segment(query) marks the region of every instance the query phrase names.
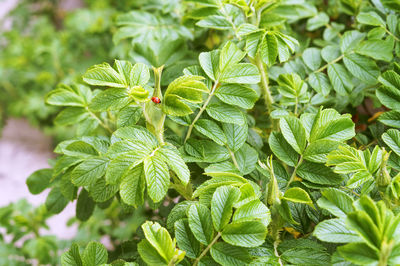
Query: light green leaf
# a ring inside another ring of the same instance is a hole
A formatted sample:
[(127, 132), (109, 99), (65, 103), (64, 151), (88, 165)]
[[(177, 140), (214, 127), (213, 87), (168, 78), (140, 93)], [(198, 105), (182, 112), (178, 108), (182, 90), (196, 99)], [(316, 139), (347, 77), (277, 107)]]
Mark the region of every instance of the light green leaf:
[(221, 82), (230, 83), (252, 84), (256, 84), (260, 82), (260, 74), (257, 67), (255, 65), (248, 63), (241, 63), (239, 64), (233, 65), (226, 68), (226, 69), (222, 74), (221, 72), (220, 80)]
[(90, 109), (91, 109), (96, 112), (98, 111), (117, 110), (121, 109), (121, 108), (126, 106), (131, 100), (129, 97), (127, 90), (124, 88), (112, 88), (100, 92), (94, 97), (90, 105)]
[(357, 53), (363, 55), (371, 57), (374, 59), (389, 62), (393, 59), (393, 48), (394, 42), (387, 40), (385, 41), (377, 39), (372, 39), (374, 40), (366, 40), (362, 42), (358, 45), (356, 49)]
[(218, 187), (212, 197), (211, 206), (211, 214), (214, 227), (216, 231), (222, 231), (229, 222), (231, 218), (233, 212), (232, 208), (234, 204), (239, 198), (240, 194), (240, 190), (238, 188), (226, 186)]
[(245, 124), (241, 126), (235, 124), (223, 123), (222, 126), (225, 135), (227, 140), (227, 144), (230, 150), (234, 152), (235, 152), (241, 148), (246, 141), (248, 134), (248, 129), (247, 124)]
[(308, 81), (310, 85), (316, 92), (321, 94), (325, 96), (329, 94), (332, 89), (332, 87), (330, 83), (328, 78), (325, 73), (318, 72), (316, 73), (311, 73), (309, 76), (309, 81)]
[(229, 66), (235, 65), (241, 61), (244, 57), (246, 53), (240, 50), (233, 42), (229, 41), (228, 41), (221, 50), (220, 54), (219, 65), (219, 72), (223, 75)]
[(326, 220), (319, 223), (315, 228), (313, 234), (317, 238), (322, 241), (333, 243), (342, 243), (357, 242), (361, 242), (362, 240), (355, 232), (350, 230), (346, 228), (345, 222), (341, 219), (329, 219), (331, 220)]
[(321, 50), (316, 48), (309, 48), (305, 49), (302, 55), (302, 58), (305, 64), (313, 71), (317, 70), (320, 66), (322, 61), (321, 54)]
[(374, 61), (365, 57), (361, 55), (355, 54), (346, 54), (343, 59), (345, 65), (348, 70), (356, 77), (362, 81), (368, 84), (372, 85), (377, 83), (378, 76), (380, 75), (380, 71), (378, 67)]
[(390, 149), (398, 155), (400, 156), (400, 131), (395, 129), (389, 129), (387, 132), (382, 135), (382, 139), (390, 148)]
[(156, 222), (147, 221), (141, 226), (146, 239), (150, 244), (153, 247), (157, 250), (158, 254), (168, 262), (173, 258), (175, 249), (175, 245), (171, 238), (170, 233)]
[(214, 142), (206, 140), (189, 139), (185, 145), (185, 150), (191, 157), (190, 161), (202, 162), (206, 162), (213, 163), (220, 162), (226, 160), (230, 157), (229, 152), (227, 148), (219, 145)]
[(226, 225), (222, 232), (222, 239), (226, 242), (232, 245), (244, 247), (255, 247), (260, 245), (264, 243), (267, 233), (267, 228), (262, 222), (258, 221), (245, 221), (243, 222), (236, 222)]
[(143, 204), (144, 200), (145, 182), (145, 177), (142, 163), (140, 165), (135, 167), (128, 172), (126, 176), (122, 180), (120, 185), (120, 189), (119, 193), (123, 202), (127, 204), (136, 208)]
[(108, 254), (107, 251), (103, 245), (99, 243), (95, 242), (90, 242), (85, 249), (82, 255), (82, 261), (83, 265), (88, 266), (95, 266), (107, 263), (108, 258)]
[(75, 243), (73, 243), (68, 251), (64, 253), (63, 254), (61, 257), (61, 265), (64, 266), (83, 266), (81, 256), (79, 250), (79, 246)]
[(214, 119), (221, 122), (227, 123), (231, 123), (239, 125), (243, 125), (246, 123), (246, 119), (240, 109), (234, 106), (230, 106), (221, 102), (217, 103), (209, 104), (206, 109), (208, 115)]
[(226, 144), (227, 140), (225, 135), (221, 128), (218, 125), (218, 124), (213, 121), (205, 119), (199, 119), (196, 123), (194, 128), (204, 135), (208, 137), (220, 145), (222, 145)]
[(390, 111), (384, 113), (379, 116), (378, 120), (382, 123), (388, 126), (396, 128), (400, 128), (400, 112), (394, 111)]
[(350, 94), (353, 88), (353, 84), (351, 80), (351, 78), (348, 71), (341, 65), (336, 63), (334, 64), (328, 65), (327, 72), (330, 80), (332, 84), (333, 88), (338, 94), (342, 95), (346, 95)]
[(257, 93), (252, 89), (248, 87), (242, 85), (236, 84), (225, 84), (216, 89), (215, 95), (222, 101), (228, 104), (235, 105), (247, 109), (251, 109), (254, 105), (258, 98)]
[(283, 135), (287, 142), (292, 146), (294, 150), (300, 154), (302, 154), (306, 146), (306, 132), (299, 119), (295, 118), (296, 117), (286, 116), (288, 117), (281, 118), (280, 121), (280, 127)]
[(285, 139), (281, 132), (272, 132), (270, 135), (268, 142), (273, 153), (282, 161), (290, 166), (294, 167), (297, 163), (299, 159), (299, 155)]
[(194, 204), (189, 207), (188, 214), (188, 218), (189, 226), (195, 237), (198, 241), (205, 245), (210, 244), (213, 238), (214, 231), (212, 225), (211, 214), (208, 208), (204, 205), (197, 203), (199, 204)]
[(184, 185), (187, 185), (189, 181), (190, 177), (190, 172), (187, 166), (179, 153), (179, 151), (173, 146), (169, 144), (162, 146), (162, 148), (158, 151), (164, 156), (164, 160), (168, 165), (171, 170), (174, 171), (177, 176)]
[(138, 245), (138, 251), (140, 255), (140, 256), (147, 265), (152, 266), (167, 266), (169, 262), (164, 259), (158, 252), (150, 243), (150, 242), (145, 239), (143, 239)]
[(80, 164), (72, 171), (71, 178), (71, 182), (76, 186), (86, 186), (92, 184), (97, 179), (102, 177), (106, 173), (106, 169), (108, 165), (109, 160), (105, 158), (89, 158), (84, 161)]
[(322, 198), (318, 199), (317, 203), (319, 207), (327, 210), (334, 215), (342, 218), (346, 218), (348, 213), (354, 211), (353, 205), (353, 199), (349, 196), (343, 192), (337, 189), (333, 188), (329, 188), (322, 190)]
[(83, 107), (87, 106), (88, 102), (91, 100), (92, 96), (90, 89), (84, 86), (74, 86), (76, 85), (68, 86), (63, 84), (59, 84), (55, 90), (53, 90), (46, 95), (46, 103), (53, 105), (60, 106), (74, 106)]
[(357, 16), (356, 18), (359, 23), (367, 25), (375, 26), (379, 26), (384, 27), (386, 28), (386, 24), (384, 20), (376, 13), (372, 11), (368, 12), (360, 12)]
[(208, 77), (214, 81), (216, 81), (219, 76), (219, 64), (220, 50), (212, 50), (214, 51), (200, 53), (199, 58), (199, 62), (202, 68), (207, 75)]
[(329, 168), (321, 164), (312, 163), (308, 162), (303, 162), (299, 167), (296, 172), (300, 177), (310, 182), (322, 185), (337, 185), (341, 183), (343, 179), (341, 176), (335, 173)]
[(254, 170), (258, 160), (258, 154), (256, 150), (249, 145), (248, 144), (244, 144), (239, 150), (234, 153), (240, 171), (242, 175), (246, 175), (251, 173)]
[(266, 34), (266, 35), (261, 44), (260, 51), (260, 55), (262, 59), (262, 61), (270, 67), (271, 66), (275, 63), (278, 53), (278, 43), (276, 37), (272, 34)]
[(356, 30), (349, 30), (351, 31), (346, 31), (343, 35), (340, 42), (340, 46), (342, 53), (353, 51), (361, 41), (365, 38), (366, 34), (364, 33), (362, 33)]
[(146, 180), (147, 187), (147, 191), (150, 197), (154, 202), (158, 202), (162, 200), (165, 196), (167, 192), (169, 187), (170, 181), (169, 171), (167, 165), (161, 158), (159, 155), (154, 155), (148, 157), (144, 159), (144, 169)]
[(104, 64), (95, 65), (88, 69), (83, 76), (83, 80), (87, 83), (91, 85), (98, 86), (105, 86), (119, 88), (126, 88), (128, 84), (124, 77), (119, 73), (112, 67), (107, 63), (102, 63)]
[(89, 118), (91, 116), (90, 115), (85, 108), (79, 107), (68, 107), (64, 109), (55, 117), (54, 123), (57, 125), (63, 126), (77, 124), (82, 121)]
[(288, 189), (284, 194), (283, 198), (289, 201), (299, 203), (307, 204), (313, 207), (313, 202), (307, 192), (301, 188), (297, 187), (293, 187), (293, 188)]
[(321, 163), (325, 163), (326, 161), (326, 156), (332, 151), (337, 149), (337, 148), (340, 144), (340, 142), (331, 140), (323, 139), (312, 142), (308, 145), (304, 153), (304, 159), (305, 159), (312, 162)]
[(261, 201), (257, 199), (244, 204), (237, 209), (236, 210), (233, 216), (232, 222), (236, 222), (251, 221), (256, 220), (260, 220), (267, 227), (271, 220), (270, 212), (268, 208)]
[(386, 86), (382, 86), (376, 90), (376, 95), (380, 102), (387, 107), (396, 111), (400, 111), (400, 91), (398, 88), (388, 87)]
[(367, 245), (364, 243), (349, 243), (349, 244), (342, 246), (338, 247), (338, 250), (339, 254), (347, 260), (358, 265), (377, 265), (379, 260), (379, 256), (377, 251), (371, 248)]
[(307, 20), (306, 30), (307, 29), (309, 31), (313, 31), (328, 24), (329, 22), (329, 16), (325, 13), (324, 12), (320, 12), (315, 16)]

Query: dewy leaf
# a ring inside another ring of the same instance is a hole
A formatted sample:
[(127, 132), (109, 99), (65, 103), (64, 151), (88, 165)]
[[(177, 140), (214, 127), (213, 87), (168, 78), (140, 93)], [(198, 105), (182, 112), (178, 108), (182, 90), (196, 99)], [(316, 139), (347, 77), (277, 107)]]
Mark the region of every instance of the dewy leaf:
[(299, 203), (307, 204), (311, 206), (313, 206), (313, 202), (307, 192), (301, 188), (297, 187), (294, 187), (289, 189), (284, 193), (283, 198), (289, 201)]
[(205, 245), (210, 244), (213, 238), (214, 231), (211, 218), (211, 214), (208, 208), (204, 205), (198, 203), (190, 206), (188, 212), (188, 218), (189, 226), (195, 237), (198, 241)]
[(143, 204), (144, 200), (145, 182), (145, 176), (142, 163), (141, 165), (135, 167), (127, 173), (126, 177), (121, 180), (120, 189), (119, 193), (123, 202), (127, 204), (136, 208)]
[(252, 258), (246, 248), (232, 246), (226, 243), (222, 242), (218, 242), (211, 247), (211, 251), (210, 252), (213, 259), (220, 264), (224, 266), (236, 266), (247, 265), (251, 262)]
[(239, 125), (243, 125), (246, 123), (246, 119), (244, 115), (240, 109), (234, 106), (229, 105), (221, 102), (217, 103), (214, 103), (207, 105), (206, 111), (209, 116), (218, 121), (226, 123), (231, 123)]
[(235, 105), (247, 109), (251, 109), (254, 105), (258, 97), (257, 93), (252, 89), (248, 87), (238, 84), (225, 84), (216, 89), (215, 95), (222, 101), (228, 104)]
[(160, 226), (157, 222), (153, 222), (147, 221), (141, 226), (146, 239), (151, 245), (151, 246), (155, 248), (162, 258), (169, 262), (174, 257), (175, 246), (168, 231), (164, 228)]
[(234, 204), (239, 198), (240, 194), (240, 190), (238, 188), (226, 186), (218, 187), (214, 194), (211, 203), (211, 214), (213, 223), (215, 230), (220, 232), (229, 222), (231, 218), (233, 212), (232, 208)]
[(90, 242), (85, 249), (82, 255), (82, 261), (83, 265), (91, 266), (95, 266), (107, 263), (108, 258), (108, 254), (107, 251), (103, 245), (99, 243), (95, 242)]
[(374, 61), (363, 56), (354, 53), (352, 54), (346, 54), (343, 59), (345, 65), (348, 70), (356, 77), (362, 81), (368, 84), (372, 85), (377, 83), (378, 76), (380, 75), (380, 71), (378, 67)]
[(306, 146), (306, 132), (299, 119), (295, 118), (296, 117), (286, 116), (288, 117), (281, 118), (280, 121), (280, 127), (282, 131), (282, 133), (287, 142), (292, 146), (294, 150), (300, 154), (302, 154)]
[(277, 132), (271, 132), (268, 142), (272, 151), (280, 160), (284, 162), (290, 166), (294, 167), (297, 163), (299, 159), (299, 155), (285, 139), (282, 134), (283, 133)]
[(236, 222), (229, 224), (223, 229), (222, 234), (222, 239), (226, 242), (232, 245), (244, 247), (255, 247), (260, 245), (264, 243), (267, 233), (267, 228), (262, 222), (258, 221), (246, 221), (242, 222)]
[(180, 249), (185, 251), (187, 257), (194, 259), (198, 257), (200, 253), (200, 244), (196, 239), (190, 229), (187, 219), (181, 219), (175, 222), (175, 236), (177, 240), (177, 243)]
[(155, 154), (144, 159), (144, 168), (146, 180), (147, 187), (147, 191), (150, 197), (154, 202), (158, 202), (162, 200), (165, 196), (168, 190), (170, 182), (169, 170), (167, 165), (162, 159), (159, 155)]
[(199, 119), (196, 123), (194, 128), (204, 135), (208, 137), (220, 145), (222, 145), (226, 144), (227, 140), (225, 135), (221, 128), (218, 125), (218, 124), (211, 120), (203, 119)]
[(316, 237), (320, 240), (325, 242), (336, 243), (344, 243), (357, 242), (361, 242), (362, 240), (355, 232), (350, 230), (346, 228), (345, 222), (341, 219), (329, 219), (331, 220), (326, 220), (319, 223), (315, 228), (313, 234)]
[(382, 139), (391, 149), (394, 152), (398, 155), (400, 156), (400, 131), (395, 129), (389, 129), (387, 132), (382, 135)]
[(193, 113), (190, 107), (185, 102), (197, 103), (201, 103), (203, 100), (202, 93), (208, 93), (208, 89), (206, 85), (202, 81), (204, 78), (200, 76), (186, 75), (176, 79), (170, 83), (165, 93), (162, 107), (164, 112), (171, 115), (178, 116), (184, 116)]

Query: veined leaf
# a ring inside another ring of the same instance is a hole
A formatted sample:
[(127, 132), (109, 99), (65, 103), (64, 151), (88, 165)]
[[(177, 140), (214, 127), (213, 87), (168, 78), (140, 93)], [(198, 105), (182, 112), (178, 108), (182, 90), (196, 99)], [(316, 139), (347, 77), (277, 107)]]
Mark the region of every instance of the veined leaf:
[(197, 203), (199, 204), (194, 204), (189, 207), (188, 214), (188, 220), (189, 226), (195, 237), (198, 241), (205, 245), (210, 244), (213, 238), (214, 231), (212, 225), (211, 214), (208, 208), (204, 205)]
[(355, 232), (350, 230), (346, 228), (345, 222), (341, 219), (329, 219), (331, 220), (326, 220), (319, 223), (315, 228), (313, 235), (322, 241), (334, 243), (344, 243), (357, 242), (361, 242), (362, 240)]
[(236, 84), (225, 84), (216, 89), (215, 95), (222, 101), (228, 104), (235, 105), (247, 109), (251, 109), (254, 105), (258, 97), (257, 93), (252, 89), (248, 87), (242, 85)]
[(217, 243), (211, 247), (211, 252), (210, 250), (211, 255), (215, 261), (224, 266), (237, 266), (246, 265), (250, 263), (252, 259), (248, 251), (244, 248), (232, 246), (223, 242), (219, 242)]
[(226, 242), (232, 245), (246, 247), (255, 247), (260, 245), (264, 243), (267, 232), (267, 228), (262, 222), (258, 221), (245, 221), (243, 222), (236, 222), (226, 225), (222, 232), (222, 239)]
[(168, 190), (170, 182), (169, 170), (167, 164), (162, 160), (161, 156), (155, 154), (144, 159), (144, 169), (146, 180), (147, 187), (147, 191), (150, 197), (154, 202), (158, 202), (162, 200), (165, 196)]
[(214, 227), (216, 231), (220, 231), (224, 229), (224, 228), (229, 222), (231, 218), (233, 212), (232, 208), (234, 204), (239, 198), (240, 194), (240, 190), (238, 188), (226, 186), (221, 187), (217, 188), (212, 198), (211, 205), (211, 214)]
[(228, 105), (221, 102), (217, 103), (209, 104), (206, 109), (208, 115), (214, 119), (221, 122), (227, 123), (231, 123), (239, 125), (243, 125), (246, 123), (246, 119), (241, 110), (238, 108), (234, 106)]
[(368, 84), (372, 84), (372, 85), (377, 83), (378, 76), (380, 75), (380, 71), (378, 67), (374, 61), (369, 59), (368, 58), (361, 55), (355, 54), (348, 54), (344, 56), (343, 60), (346, 67), (354, 76), (358, 78), (362, 81)]
[(218, 124), (211, 120), (204, 119), (200, 119), (196, 122), (195, 126), (196, 130), (200, 131), (199, 132), (213, 140), (220, 145), (224, 145), (227, 141), (226, 137), (224, 133), (220, 127), (219, 128)]
[(126, 176), (122, 180), (120, 186), (120, 190), (119, 192), (122, 200), (125, 203), (136, 208), (143, 204), (144, 200), (145, 180), (145, 176), (142, 163), (141, 165), (135, 167), (128, 172)]
[(282, 132), (283, 135), (286, 140), (293, 148), (297, 153), (302, 154), (306, 146), (306, 134), (305, 130), (300, 121), (300, 120), (294, 117), (286, 116), (288, 117), (281, 118), (280, 121), (280, 125)]

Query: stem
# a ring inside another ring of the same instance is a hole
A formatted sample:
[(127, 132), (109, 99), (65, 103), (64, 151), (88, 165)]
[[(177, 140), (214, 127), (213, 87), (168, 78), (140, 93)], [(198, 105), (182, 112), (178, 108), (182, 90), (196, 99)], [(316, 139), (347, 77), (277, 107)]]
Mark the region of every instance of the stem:
[(286, 189), (286, 190), (288, 189), (290, 185), (293, 181), (296, 176), (296, 172), (299, 166), (302, 162), (303, 161), (303, 157), (301, 155), (299, 159), (299, 160), (296, 166), (295, 167), (293, 172), (287, 184)]
[(239, 167), (238, 163), (237, 162), (234, 152), (226, 145), (227, 148), (230, 154), (232, 160), (235, 166), (238, 170), (240, 170)]
[(273, 247), (274, 245), (274, 254), (278, 259), (279, 265), (282, 266), (283, 266), (283, 264), (280, 257), (279, 253), (277, 249), (280, 242), (279, 238), (277, 238), (274, 242)]
[[(330, 62), (326, 64), (317, 70), (312, 73), (314, 73), (321, 72), (325, 70), (329, 65), (336, 63), (339, 61), (343, 59), (344, 55), (344, 54), (342, 55)], [(307, 81), (309, 77), (307, 77), (306, 79)]]
[(388, 30), (387, 29), (386, 27), (381, 26), (386, 32), (387, 33), (393, 37), (397, 42), (400, 42), (400, 39), (398, 38), (392, 33)]
[(255, 59), (256, 61), (256, 65), (261, 75), (261, 80), (260, 84), (259, 84), (262, 90), (264, 96), (264, 100), (267, 107), (268, 114), (272, 113), (272, 105), (274, 102), (273, 97), (272, 99), (271, 93), (269, 89), (269, 82), (268, 75), (263, 63), (259, 54), (258, 53)]
[(208, 97), (192, 122), (188, 129), (184, 142), (186, 142), (189, 138), (193, 129), (194, 125), (200, 117), (206, 108), (210, 101), (214, 95), (215, 91), (219, 84), (217, 80), (214, 84)]
[(155, 89), (152, 96), (157, 97), (161, 100), (162, 100), (161, 85), (161, 77), (164, 66), (163, 64), (162, 66), (161, 66), (157, 68), (153, 67), (154, 76), (155, 82)]
[(222, 233), (218, 232), (214, 239), (212, 241), (200, 255), (198, 258), (197, 257), (193, 265), (193, 266), (197, 266), (202, 257), (204, 257), (212, 246), (216, 243), (219, 238), (220, 238), (221, 234)]
[(112, 134), (113, 132), (110, 127), (103, 122), (100, 118), (96, 116), (96, 114), (91, 111), (90, 111), (88, 107), (85, 107), (86, 111), (91, 115), (91, 117), (98, 121), (100, 125), (110, 133)]

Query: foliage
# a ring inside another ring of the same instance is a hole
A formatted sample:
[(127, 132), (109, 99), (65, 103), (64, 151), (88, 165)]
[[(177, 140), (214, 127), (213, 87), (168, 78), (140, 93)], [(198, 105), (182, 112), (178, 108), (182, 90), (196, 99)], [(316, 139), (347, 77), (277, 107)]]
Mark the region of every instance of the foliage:
[[(393, 1), (273, 1), (203, 0), (165, 1), (157, 0), (130, 6), (134, 9), (116, 17), (113, 41), (118, 46), (130, 47), (111, 64), (100, 59), (78, 79), (60, 84), (46, 96), (47, 104), (63, 108), (54, 121), (60, 126), (74, 126), (75, 136), (59, 143), (55, 149), (57, 156), (46, 175), (39, 171), (28, 178), (27, 184), (34, 195), (50, 188), (45, 205), (49, 213), (58, 214), (71, 202), (77, 201), (76, 219), (82, 222), (81, 228), (94, 223), (97, 215), (110, 213), (111, 228), (101, 225), (95, 228), (112, 238), (112, 252), (96, 242), (89, 243), (84, 250), (75, 244), (62, 256), (61, 265), (96, 265), (106, 263), (121, 265), (325, 265), (333, 264), (380, 265), (399, 265), (400, 131), (400, 85), (398, 4)], [(382, 108), (380, 112), (368, 113), (368, 102)], [(131, 227), (121, 235), (111, 229), (119, 226)]]

